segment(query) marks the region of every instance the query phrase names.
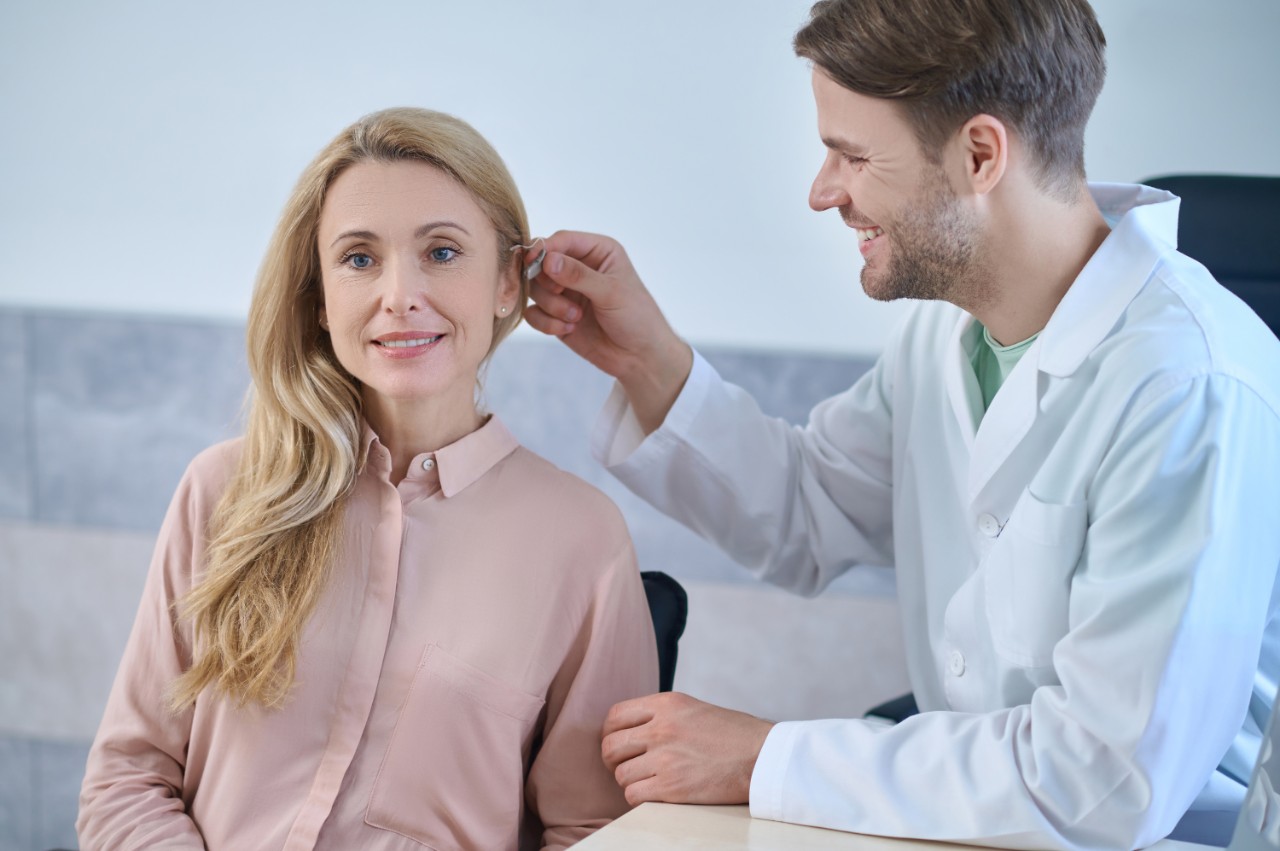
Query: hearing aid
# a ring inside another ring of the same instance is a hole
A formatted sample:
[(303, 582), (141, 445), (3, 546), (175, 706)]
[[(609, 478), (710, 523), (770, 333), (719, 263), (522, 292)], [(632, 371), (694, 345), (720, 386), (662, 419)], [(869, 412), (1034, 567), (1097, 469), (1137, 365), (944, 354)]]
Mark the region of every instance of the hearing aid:
[(531, 280), (537, 277), (541, 272), (543, 262), (547, 253), (544, 240), (540, 237), (534, 240), (528, 245), (518, 245), (512, 246), (511, 251), (521, 249), (526, 251), (530, 250), (539, 243), (542, 243), (541, 249), (537, 256), (527, 265), (524, 271), (524, 276), (526, 280)]

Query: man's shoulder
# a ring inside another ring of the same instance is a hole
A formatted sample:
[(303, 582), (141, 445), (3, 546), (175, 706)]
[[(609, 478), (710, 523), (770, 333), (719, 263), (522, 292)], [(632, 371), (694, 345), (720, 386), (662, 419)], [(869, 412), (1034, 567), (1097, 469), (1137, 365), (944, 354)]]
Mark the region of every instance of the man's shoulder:
[(1280, 341), (1245, 303), (1215, 280), (1200, 263), (1175, 251), (1163, 256), (1149, 280), (1125, 311), (1121, 320), (1093, 355), (1109, 370), (1139, 369), (1173, 377), (1211, 376), (1239, 381), (1252, 388), (1280, 410)]

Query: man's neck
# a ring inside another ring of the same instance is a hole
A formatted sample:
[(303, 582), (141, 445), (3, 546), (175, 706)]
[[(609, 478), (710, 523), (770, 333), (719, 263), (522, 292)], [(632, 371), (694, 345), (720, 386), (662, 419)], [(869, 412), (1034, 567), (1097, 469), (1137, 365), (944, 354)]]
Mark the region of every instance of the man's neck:
[(960, 305), (971, 312), (1001, 345), (1013, 345), (1043, 330), (1065, 293), (1109, 233), (1109, 228), (1087, 189), (1081, 184), (1079, 197), (1070, 203), (1027, 185), (1002, 187), (1002, 197), (993, 199), (986, 265), (993, 277), (988, 298), (980, 305)]

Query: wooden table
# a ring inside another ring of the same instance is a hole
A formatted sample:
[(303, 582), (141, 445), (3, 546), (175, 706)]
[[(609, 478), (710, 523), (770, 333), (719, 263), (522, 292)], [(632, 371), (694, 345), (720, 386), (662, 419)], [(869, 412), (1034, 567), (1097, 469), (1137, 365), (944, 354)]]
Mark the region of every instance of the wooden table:
[[(848, 851), (974, 851), (971, 846), (870, 836), (751, 818), (747, 806), (703, 806), (645, 803), (573, 847), (585, 851), (678, 851), (683, 848), (704, 851)], [(1210, 846), (1167, 840), (1163, 840), (1150, 848), (1154, 851), (1209, 851)]]

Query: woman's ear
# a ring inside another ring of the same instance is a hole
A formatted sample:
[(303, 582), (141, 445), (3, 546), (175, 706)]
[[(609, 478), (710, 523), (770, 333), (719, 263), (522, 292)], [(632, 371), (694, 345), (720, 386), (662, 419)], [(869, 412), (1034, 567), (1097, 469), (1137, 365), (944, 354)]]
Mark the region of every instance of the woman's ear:
[(987, 194), (995, 188), (1003, 177), (1008, 166), (1009, 146), (1008, 132), (1003, 122), (986, 113), (974, 116), (963, 125), (959, 132), (959, 143), (964, 157), (965, 177), (974, 193)]
[(321, 305), (318, 312), (319, 324), (323, 330), (327, 332), (329, 328), (325, 306)]
[(521, 276), (523, 264), (520, 252), (514, 252), (512, 261), (507, 264), (500, 277), (495, 305), (495, 310), (498, 317), (504, 317), (510, 315), (515, 308), (521, 287)]

